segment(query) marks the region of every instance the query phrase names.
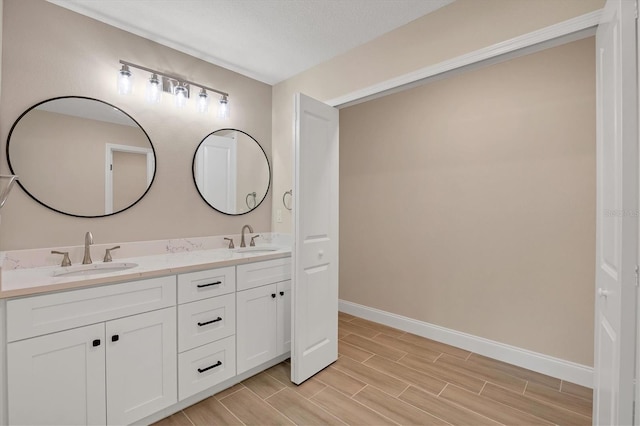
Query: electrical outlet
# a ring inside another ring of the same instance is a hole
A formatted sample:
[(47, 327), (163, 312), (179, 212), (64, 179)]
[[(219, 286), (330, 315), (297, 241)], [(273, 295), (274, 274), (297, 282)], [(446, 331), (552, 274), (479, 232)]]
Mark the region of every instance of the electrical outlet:
[(278, 223), (282, 223), (282, 211), (281, 209), (277, 209), (276, 214), (276, 222)]

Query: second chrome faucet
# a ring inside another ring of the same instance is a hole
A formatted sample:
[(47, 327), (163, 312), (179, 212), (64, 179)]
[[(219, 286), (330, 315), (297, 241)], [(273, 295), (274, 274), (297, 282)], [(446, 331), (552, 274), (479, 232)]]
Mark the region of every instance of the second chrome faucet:
[(241, 240), (240, 247), (246, 247), (245, 238), (245, 230), (247, 230), (248, 228), (249, 233), (253, 233), (254, 232), (252, 228), (249, 224), (247, 224), (242, 227), (241, 236)]

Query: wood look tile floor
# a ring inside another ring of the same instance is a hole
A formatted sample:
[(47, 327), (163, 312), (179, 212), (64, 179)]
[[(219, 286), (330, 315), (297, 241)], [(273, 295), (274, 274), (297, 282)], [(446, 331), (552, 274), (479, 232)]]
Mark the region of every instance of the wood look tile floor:
[(290, 364), (286, 361), (156, 423), (157, 426), (244, 425), (476, 425), (591, 425), (592, 395), (591, 389), (567, 382), (346, 314), (339, 313), (339, 360), (298, 387), (289, 381)]

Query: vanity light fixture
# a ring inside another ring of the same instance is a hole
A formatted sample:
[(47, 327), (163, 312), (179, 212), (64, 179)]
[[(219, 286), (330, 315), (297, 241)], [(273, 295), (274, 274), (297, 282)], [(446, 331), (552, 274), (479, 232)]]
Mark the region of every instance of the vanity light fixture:
[(197, 106), (197, 111), (201, 113), (207, 113), (208, 111), (208, 106), (209, 102), (208, 95), (205, 89), (201, 89), (201, 90), (198, 96)]
[(166, 92), (175, 96), (175, 101), (176, 107), (181, 108), (185, 106), (190, 96), (191, 86), (201, 88), (197, 98), (196, 108), (199, 112), (206, 113), (209, 108), (209, 92), (218, 93), (221, 97), (219, 103), (217, 114), (218, 118), (225, 119), (229, 118), (229, 94), (225, 92), (190, 81), (181, 77), (157, 71), (143, 66), (120, 60), (122, 67), (118, 72), (118, 93), (126, 95), (131, 93), (133, 88), (132, 81), (133, 76), (130, 68), (136, 68), (152, 74), (147, 83), (146, 101), (150, 103), (159, 103), (161, 98), (161, 93)]
[(179, 83), (174, 87), (175, 103), (176, 107), (181, 108), (182, 108), (186, 105), (189, 95), (188, 90), (185, 84), (181, 84)]
[(162, 84), (160, 80), (154, 72), (147, 82), (146, 97), (147, 102), (152, 104), (160, 102), (161, 98), (162, 88)]
[(229, 113), (228, 94), (227, 96), (226, 94), (221, 96), (221, 98), (219, 102), (218, 113), (218, 118), (222, 119), (226, 119), (229, 117)]
[(131, 93), (132, 89), (132, 74), (127, 64), (123, 64), (121, 69), (118, 72), (117, 85), (118, 93), (122, 95), (126, 95)]

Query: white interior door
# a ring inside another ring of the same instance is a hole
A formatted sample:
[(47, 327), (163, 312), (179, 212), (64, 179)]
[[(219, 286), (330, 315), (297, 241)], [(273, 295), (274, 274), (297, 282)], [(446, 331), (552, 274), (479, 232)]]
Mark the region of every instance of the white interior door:
[(298, 385), (337, 359), (338, 264), (338, 160), (339, 156), (338, 135), (338, 110), (304, 95), (297, 94), (295, 100), (294, 182), (293, 191), (295, 195), (293, 212), (294, 220), (292, 311), (292, 381)]
[(597, 425), (632, 424), (634, 391), (636, 284), (636, 267), (638, 260), (638, 200), (637, 65), (636, 56), (637, 52), (635, 2), (626, 0), (608, 0), (596, 35), (597, 59), (597, 187), (596, 242), (596, 283), (594, 401), (593, 422)]
[[(138, 197), (134, 197), (129, 203), (125, 205), (119, 204), (120, 209), (126, 207), (143, 194), (150, 185), (155, 172), (155, 157), (152, 149), (132, 146), (106, 143), (105, 148), (105, 214), (111, 214), (115, 211), (119, 210), (117, 202), (114, 205), (114, 191), (118, 186), (117, 182), (139, 175), (140, 181), (132, 186), (141, 192), (137, 192)], [(118, 154), (131, 154), (139, 154), (145, 156), (145, 160), (138, 167), (142, 168), (134, 175), (124, 176), (118, 179), (118, 168), (113, 166)]]
[(214, 206), (219, 210), (225, 212), (236, 212), (236, 192), (237, 170), (237, 146), (235, 138), (215, 135), (209, 135), (206, 140), (202, 145), (202, 155), (199, 155), (199, 161), (197, 165), (196, 178), (198, 181), (198, 187), (201, 188), (203, 195), (210, 205)]

